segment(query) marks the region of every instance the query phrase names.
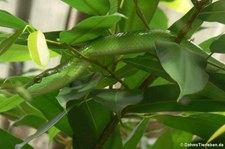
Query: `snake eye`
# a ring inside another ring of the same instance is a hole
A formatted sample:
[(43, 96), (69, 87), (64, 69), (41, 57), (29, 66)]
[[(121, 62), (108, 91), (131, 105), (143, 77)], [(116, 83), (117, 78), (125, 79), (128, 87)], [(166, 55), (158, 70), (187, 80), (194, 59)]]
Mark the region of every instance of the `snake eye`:
[(36, 76), (34, 79), (35, 84), (36, 83), (40, 83), (42, 79), (42, 77)]

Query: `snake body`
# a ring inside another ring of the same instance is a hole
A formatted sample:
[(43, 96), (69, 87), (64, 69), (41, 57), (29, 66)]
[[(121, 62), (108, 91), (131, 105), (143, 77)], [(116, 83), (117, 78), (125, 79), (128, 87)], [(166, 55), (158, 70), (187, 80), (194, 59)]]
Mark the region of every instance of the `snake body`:
[[(152, 30), (150, 31), (139, 32), (129, 33), (120, 33), (112, 35), (97, 39), (80, 48), (79, 50), (81, 54), (87, 57), (102, 57), (102, 56), (127, 54), (145, 52), (153, 52), (154, 50), (155, 42), (159, 40), (162, 41), (175, 41), (175, 37), (168, 32), (159, 30)], [(86, 61), (78, 58), (74, 58), (65, 65), (58, 72), (51, 75), (43, 78), (39, 83), (36, 83), (29, 87), (28, 90), (32, 96), (36, 96), (45, 94), (61, 88), (63, 87), (77, 78), (85, 71), (89, 64), (90, 63)], [(202, 50), (198, 46), (191, 42), (185, 40), (180, 44), (186, 47), (194, 53), (204, 58), (208, 58), (208, 54)], [(212, 63), (221, 67), (224, 67), (224, 64), (221, 63), (213, 58), (209, 58), (208, 61)]]

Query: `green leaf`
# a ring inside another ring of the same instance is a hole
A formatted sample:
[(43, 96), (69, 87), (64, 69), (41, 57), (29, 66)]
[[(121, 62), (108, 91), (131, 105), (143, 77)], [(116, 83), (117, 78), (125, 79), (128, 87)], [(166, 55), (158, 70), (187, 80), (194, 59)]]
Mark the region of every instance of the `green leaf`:
[(36, 116), (43, 119), (47, 119), (46, 118), (39, 110), (39, 109), (36, 108), (29, 103), (28, 102), (24, 102), (20, 105), (19, 109), (20, 109), (24, 112), (28, 114)]
[(216, 36), (214, 37), (213, 37), (204, 41), (198, 45), (203, 49), (203, 50), (209, 53), (210, 51), (211, 53), (210, 46), (211, 44), (221, 36)]
[(183, 97), (181, 101), (179, 102), (176, 101), (177, 97), (179, 94), (179, 88), (175, 85), (171, 84), (173, 85), (164, 85), (151, 87), (146, 90), (145, 91), (143, 100), (138, 104), (128, 108), (128, 112), (146, 113), (159, 112), (173, 112), (196, 111), (203, 112), (224, 111), (225, 107), (225, 101), (220, 99), (221, 100), (217, 100), (217, 96), (216, 95), (212, 101), (212, 99), (208, 99), (208, 97), (205, 97), (204, 94), (197, 96), (198, 95), (191, 97), (189, 96)]
[(129, 58), (122, 60), (125, 62), (137, 68), (150, 73), (154, 74), (154, 75), (162, 77), (166, 79), (171, 80), (170, 76), (165, 72), (159, 62), (155, 60), (151, 60), (153, 59), (149, 56), (139, 56), (134, 58)]
[(174, 82), (171, 82), (163, 78), (159, 77), (155, 79), (154, 82), (152, 82), (150, 86), (152, 87), (155, 86), (165, 85), (174, 84)]
[(180, 94), (177, 99), (179, 101), (183, 96), (196, 93), (202, 90), (206, 85), (208, 81), (208, 75), (205, 71), (206, 61), (198, 56), (193, 54), (189, 50), (182, 46), (175, 43), (169, 42), (161, 41), (156, 43), (156, 51), (162, 66), (164, 69), (170, 76), (172, 78), (176, 81), (179, 86), (180, 90)]
[(171, 134), (172, 135), (170, 132), (165, 132), (167, 133), (162, 134), (156, 141), (151, 148), (152, 149), (159, 149), (165, 147), (166, 144), (166, 148), (169, 149), (173, 149), (173, 142)]
[(79, 89), (75, 88), (77, 87), (73, 88), (66, 87), (62, 89), (61, 89), (59, 93), (56, 97), (56, 98), (61, 106), (65, 109), (66, 109), (67, 103), (70, 101), (74, 100), (78, 100), (84, 97), (87, 93), (88, 92), (79, 92)]
[(20, 95), (16, 95), (8, 98), (0, 96), (0, 113), (8, 111), (18, 106), (25, 101), (24, 100), (24, 99), (19, 96)]
[[(212, 134), (220, 127), (225, 124), (225, 116), (216, 114), (202, 113), (203, 114), (198, 114), (187, 116), (180, 116), (162, 115), (158, 115), (154, 116), (158, 121), (167, 125), (170, 127), (182, 130), (199, 136), (200, 137), (204, 139), (206, 139), (210, 138), (211, 134)], [(225, 139), (225, 135), (220, 135), (221, 139)]]
[(82, 78), (73, 82), (73, 84), (74, 84), (72, 88), (66, 87), (60, 90), (59, 94), (56, 97), (56, 98), (61, 106), (65, 109), (68, 102), (74, 100), (78, 100), (85, 96), (89, 91), (97, 85), (102, 78), (102, 75), (99, 73), (95, 73), (90, 75), (89, 75)]
[[(20, 143), (21, 141), (22, 143), (22, 140), (16, 137), (1, 129), (0, 130), (0, 141), (1, 139), (0, 144), (0, 146), (3, 147), (5, 148), (3, 149), (14, 149), (16, 144)], [(33, 149), (30, 145), (26, 144), (28, 145), (25, 145), (23, 149)]]
[(112, 133), (110, 138), (108, 139), (110, 140), (107, 140), (104, 146), (106, 147), (104, 148), (117, 149), (123, 149), (123, 147), (121, 135), (119, 128), (120, 127), (116, 127), (113, 133)]
[(103, 15), (107, 13), (109, 9), (109, 4), (108, 0), (62, 0), (67, 3), (71, 6), (82, 12), (92, 15)]
[(117, 13), (117, 14), (108, 15), (102, 16), (95, 16), (88, 18), (81, 22), (76, 25), (75, 27), (68, 31), (61, 32), (60, 36), (60, 40), (68, 44), (75, 44), (83, 42), (94, 39), (104, 34), (106, 30), (114, 26), (116, 22), (117, 22), (121, 19), (122, 15)]
[(173, 147), (172, 149), (185, 149), (185, 147), (180, 144), (183, 143), (181, 144), (185, 143), (189, 143), (191, 142), (193, 138), (193, 134), (183, 131), (177, 130), (178, 129), (174, 129), (170, 131), (172, 137)]
[(47, 123), (43, 125), (39, 128), (38, 128), (36, 132), (27, 138), (21, 143), (16, 145), (15, 148), (16, 149), (22, 149), (24, 145), (25, 145), (35, 138), (36, 138), (40, 136), (46, 132), (52, 127), (68, 113), (66, 112), (68, 112), (72, 109), (70, 108), (68, 108), (67, 111), (63, 111), (63, 112), (58, 115)]
[(32, 77), (24, 76), (12, 76), (4, 79), (0, 79), (0, 84), (2, 85), (6, 84), (13, 85), (17, 83), (24, 85), (28, 82), (32, 80)]
[[(73, 147), (77, 149), (89, 149), (94, 148), (98, 140), (104, 129), (112, 119), (112, 112), (110, 112), (107, 108), (96, 102), (92, 100), (84, 102), (75, 108), (73, 108), (68, 114), (70, 124), (73, 130)], [(107, 148), (120, 149), (122, 148), (121, 137), (120, 139), (120, 135), (116, 134), (119, 133), (117, 129), (116, 131), (109, 136), (109, 137), (103, 148)], [(112, 138), (116, 136), (119, 136), (115, 138)], [(117, 145), (113, 144), (117, 142)]]
[(139, 88), (143, 81), (147, 79), (149, 75), (150, 74), (145, 71), (139, 70), (137, 71), (130, 76), (129, 76), (124, 79), (125, 84), (126, 84), (130, 87), (128, 88), (134, 89)]
[(149, 119), (150, 118), (145, 118), (147, 119), (143, 119), (132, 131), (127, 138), (124, 145), (124, 149), (136, 149), (137, 146), (145, 131), (146, 126), (148, 125)]
[(124, 66), (119, 69), (115, 72), (116, 75), (121, 78), (130, 76), (137, 72), (139, 70), (136, 68), (132, 66), (134, 65), (130, 65), (128, 64)]
[(219, 0), (221, 1), (217, 1), (209, 5), (202, 10), (198, 16), (201, 20), (211, 22), (219, 22), (225, 24), (225, 17), (224, 19), (225, 11), (225, 1), (223, 0)]
[(28, 24), (22, 20), (14, 16), (6, 11), (2, 10), (0, 10), (0, 26), (11, 28), (17, 29), (21, 29), (26, 28), (24, 27), (28, 25)]
[[(201, 96), (216, 100), (218, 100), (225, 101), (225, 91), (224, 91), (220, 88), (213, 84), (214, 83), (209, 82), (205, 88), (200, 92), (199, 93)], [(221, 82), (222, 84), (222, 81)]]
[(164, 147), (166, 143), (167, 149), (186, 149), (186, 147), (183, 147), (185, 146), (181, 144), (187, 143), (191, 143), (191, 141), (193, 137), (193, 135), (189, 133), (182, 131), (174, 129), (172, 130), (170, 130), (160, 136), (154, 144), (151, 149), (159, 149)]
[(39, 30), (34, 32), (33, 32), (29, 35), (28, 40), (28, 47), (30, 55), (33, 61), (38, 65), (44, 67), (48, 65), (50, 59), (50, 55), (49, 51), (44, 34)]
[(46, 119), (44, 119), (38, 116), (31, 114), (27, 114), (29, 115), (25, 115), (25, 116), (20, 118), (20, 119), (15, 121), (12, 125), (12, 126), (16, 126), (23, 125), (29, 126), (37, 129), (38, 128), (42, 125), (47, 122)]
[[(127, 18), (120, 21), (120, 31), (125, 32), (141, 30), (145, 30), (146, 28), (146, 27), (143, 22), (137, 14), (136, 11), (136, 7), (133, 0), (127, 0), (123, 2), (123, 5), (121, 9), (121, 13), (125, 15)], [(138, 0), (138, 5), (140, 8), (140, 9), (145, 17), (147, 22), (148, 25), (153, 17), (158, 5), (159, 1), (160, 0), (155, 0), (151, 1), (147, 0)]]
[(217, 40), (213, 41), (211, 45), (210, 44), (210, 48), (211, 52), (216, 53), (225, 53), (224, 43), (225, 41), (225, 35), (221, 35), (223, 36), (220, 36)]
[[(18, 62), (31, 60), (30, 54), (28, 49), (27, 46), (23, 45), (15, 44), (13, 44), (4, 54), (0, 56), (0, 62)], [(56, 52), (50, 51), (51, 57), (55, 57), (59, 55)]]
[[(50, 120), (54, 119), (56, 115), (58, 115), (64, 111), (58, 103), (56, 99), (54, 98), (56, 97), (58, 93), (53, 93), (49, 94), (45, 94), (44, 96), (35, 97), (31, 102), (32, 106), (33, 106), (42, 112), (45, 117), (49, 120)], [(69, 124), (67, 116), (65, 116), (54, 126), (56, 127), (66, 134), (66, 135), (71, 136), (72, 136), (72, 130)]]
[(208, 144), (214, 140), (218, 137), (225, 133), (225, 124), (222, 126), (214, 132), (212, 136), (208, 139), (207, 144)]
[(19, 30), (17, 31), (8, 38), (4, 40), (0, 43), (0, 56), (6, 52), (14, 43), (18, 38), (24, 31), (25, 30)]
[(93, 96), (95, 101), (100, 103), (106, 107), (114, 112), (115, 112), (119, 115), (122, 110), (129, 105), (133, 105), (138, 103), (142, 100), (143, 96), (143, 92), (142, 92), (138, 90), (129, 90), (131, 91), (123, 90), (94, 90), (92, 93)]
[(209, 73), (210, 77), (210, 81), (212, 82), (218, 87), (224, 91), (225, 91), (225, 85), (224, 87), (225, 81), (225, 74), (221, 73)]
[(168, 19), (165, 13), (159, 8), (157, 8), (153, 17), (149, 25), (151, 29), (159, 29), (166, 30), (168, 27)]
[(53, 127), (48, 130), (49, 139), (49, 143), (51, 143), (56, 135), (60, 132), (60, 130), (53, 126)]

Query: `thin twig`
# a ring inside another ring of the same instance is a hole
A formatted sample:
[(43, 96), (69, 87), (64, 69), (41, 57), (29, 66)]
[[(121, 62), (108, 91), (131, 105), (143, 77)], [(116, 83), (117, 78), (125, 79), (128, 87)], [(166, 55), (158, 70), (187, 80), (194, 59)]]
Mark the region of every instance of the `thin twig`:
[(152, 74), (150, 74), (142, 83), (139, 87), (139, 89), (144, 90), (147, 88), (148, 88), (148, 86), (154, 82), (158, 77)]
[(150, 28), (148, 24), (148, 22), (145, 16), (144, 15), (144, 14), (141, 9), (139, 5), (138, 4), (138, 0), (134, 0), (134, 3), (136, 8), (136, 12), (139, 17), (140, 18), (147, 29), (150, 30)]
[[(113, 132), (120, 121), (120, 120), (118, 116), (116, 114), (111, 121), (106, 127), (100, 137), (97, 143), (96, 144), (95, 149), (101, 149), (104, 144), (107, 140), (108, 138)], [(158, 77), (153, 76), (155, 75), (150, 75), (141, 85), (139, 88), (142, 89), (146, 89), (146, 87), (147, 87)], [(125, 115), (128, 108), (126, 108), (121, 112), (121, 116), (120, 118), (121, 118)]]
[(195, 9), (190, 20), (186, 23), (180, 31), (176, 39), (175, 40), (176, 43), (180, 43), (183, 39), (188, 33), (191, 28), (192, 28), (192, 24), (193, 24), (197, 17), (200, 12), (200, 10), (199, 9)]
[(215, 53), (213, 52), (209, 54), (206, 58), (207, 61), (210, 57), (213, 57), (211, 56)]
[[(120, 121), (120, 119), (116, 114), (113, 118), (103, 131), (103, 132), (100, 137), (96, 144), (94, 149), (102, 149), (102, 147), (107, 140), (108, 138), (113, 132)], [(123, 117), (125, 114), (127, 110), (126, 107), (121, 113), (121, 117)]]
[(223, 67), (221, 67), (208, 61), (208, 65), (209, 64), (216, 67), (221, 70), (225, 71), (225, 68)]

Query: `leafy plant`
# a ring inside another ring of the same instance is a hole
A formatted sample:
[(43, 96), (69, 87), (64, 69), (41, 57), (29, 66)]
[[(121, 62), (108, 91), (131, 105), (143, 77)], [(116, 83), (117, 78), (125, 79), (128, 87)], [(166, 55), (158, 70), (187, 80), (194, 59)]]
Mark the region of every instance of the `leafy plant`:
[[(225, 118), (224, 114), (225, 108), (225, 64), (211, 57), (215, 53), (224, 53), (224, 35), (210, 39), (200, 44), (203, 49), (188, 40), (202, 27), (202, 22), (219, 22), (225, 24), (223, 15), (225, 10), (225, 1), (221, 0), (214, 2), (210, 0), (192, 0), (193, 8), (168, 28), (168, 18), (158, 5), (163, 2), (159, 0), (150, 1), (146, 0), (127, 0), (123, 1), (105, 0), (91, 0), (87, 1), (79, 0), (62, 0), (67, 4), (90, 16), (69, 30), (44, 33), (22, 20), (3, 10), (0, 10), (0, 26), (15, 29), (15, 33), (0, 33), (0, 62), (13, 62), (26, 61), (32, 59), (37, 65), (46, 66), (50, 57), (61, 55), (61, 61), (59, 66), (43, 71), (40, 75), (30, 76), (21, 75), (1, 79), (0, 104), (0, 112), (15, 122), (12, 126), (25, 125), (35, 128), (37, 132), (23, 141), (15, 137), (9, 132), (0, 130), (0, 142), (6, 149), (33, 148), (26, 144), (33, 139), (47, 132), (51, 139), (57, 136), (63, 136), (72, 137), (73, 149), (101, 149), (126, 149), (137, 148), (160, 149), (166, 147), (173, 149), (188, 148), (188, 143), (203, 144), (216, 143), (221, 146), (225, 147), (224, 141), (225, 137), (224, 130)], [(149, 131), (148, 126), (152, 126), (156, 123), (163, 123), (159, 127)], [(66, 147), (71, 148), (71, 142), (60, 140)], [(162, 135), (159, 137), (152, 137), (151, 134)], [(154, 143), (148, 143), (150, 139), (155, 139)], [(171, 6), (172, 0), (165, 3)], [(210, 48), (211, 52), (207, 53)]]

